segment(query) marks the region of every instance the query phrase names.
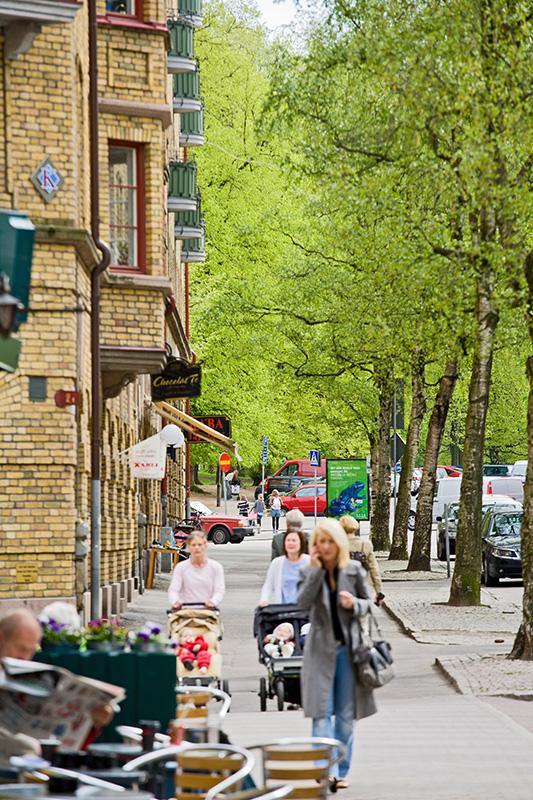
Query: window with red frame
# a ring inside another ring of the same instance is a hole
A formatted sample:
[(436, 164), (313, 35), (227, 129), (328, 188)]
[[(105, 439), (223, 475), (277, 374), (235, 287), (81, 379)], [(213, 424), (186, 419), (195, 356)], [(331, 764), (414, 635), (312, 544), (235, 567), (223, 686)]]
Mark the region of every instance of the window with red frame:
[(144, 269), (144, 173), (143, 150), (141, 146), (112, 142), (109, 146), (109, 185), (111, 265), (117, 268), (128, 269)]
[(142, 0), (106, 0), (106, 13), (128, 15), (126, 16), (141, 17), (141, 12)]

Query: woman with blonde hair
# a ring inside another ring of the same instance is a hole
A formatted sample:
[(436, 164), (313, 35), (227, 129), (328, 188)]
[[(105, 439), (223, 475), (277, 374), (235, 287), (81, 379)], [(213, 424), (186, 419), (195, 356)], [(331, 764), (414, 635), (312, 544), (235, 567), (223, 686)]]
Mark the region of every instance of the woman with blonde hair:
[(298, 607), (310, 610), (310, 630), (305, 643), (302, 673), (302, 696), (304, 715), (312, 718), (312, 736), (338, 738), (346, 747), (348, 751), (329, 780), (340, 789), (349, 787), (346, 778), (351, 763), (354, 719), (361, 719), (376, 712), (372, 691), (357, 683), (355, 661), (362, 644), (359, 620), (370, 611), (372, 602), (365, 578), (365, 572), (358, 562), (350, 560), (347, 537), (339, 521), (326, 518), (316, 526), (311, 535), (310, 544), (310, 565), (301, 569), (298, 590)]
[(347, 536), (348, 540), (350, 554), (350, 558), (358, 560), (367, 571), (376, 595), (375, 600), (376, 605), (381, 605), (384, 598), (382, 590), (382, 584), (379, 566), (374, 551), (372, 542), (368, 539), (363, 539), (360, 535), (360, 526), (358, 521), (349, 515), (345, 515), (339, 520)]

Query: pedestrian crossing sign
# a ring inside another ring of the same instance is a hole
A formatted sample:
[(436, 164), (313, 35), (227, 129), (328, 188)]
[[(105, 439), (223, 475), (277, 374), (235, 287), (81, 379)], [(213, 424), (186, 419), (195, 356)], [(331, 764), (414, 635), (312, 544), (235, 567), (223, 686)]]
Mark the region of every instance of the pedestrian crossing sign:
[(320, 454), (318, 450), (311, 450), (309, 456), (309, 462), (311, 467), (319, 467), (320, 465)]

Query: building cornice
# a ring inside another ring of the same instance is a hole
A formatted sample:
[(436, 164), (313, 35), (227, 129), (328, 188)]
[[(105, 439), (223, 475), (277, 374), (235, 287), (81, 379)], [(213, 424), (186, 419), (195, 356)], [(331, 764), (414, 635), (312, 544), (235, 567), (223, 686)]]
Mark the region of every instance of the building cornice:
[(78, 0), (0, 0), (0, 26), (11, 23), (25, 20), (42, 24), (63, 23), (71, 22), (81, 6)]
[(156, 104), (137, 102), (106, 97), (102, 97), (99, 101), (99, 109), (101, 113), (108, 113), (117, 115), (121, 115), (159, 119), (162, 123), (165, 130), (172, 124), (173, 116), (172, 106), (169, 104)]
[(74, 227), (63, 221), (58, 222), (54, 221), (48, 222), (44, 220), (41, 221), (31, 218), (36, 228), (36, 242), (41, 243), (65, 245), (74, 247), (78, 256), (88, 270), (92, 270), (101, 260), (101, 255), (97, 248), (91, 235), (87, 230)]
[(159, 276), (142, 273), (134, 273), (130, 272), (126, 273), (116, 272), (107, 269), (102, 275), (102, 285), (106, 287), (115, 287), (125, 289), (145, 290), (158, 291), (166, 296), (171, 292), (172, 288), (170, 279), (164, 276)]

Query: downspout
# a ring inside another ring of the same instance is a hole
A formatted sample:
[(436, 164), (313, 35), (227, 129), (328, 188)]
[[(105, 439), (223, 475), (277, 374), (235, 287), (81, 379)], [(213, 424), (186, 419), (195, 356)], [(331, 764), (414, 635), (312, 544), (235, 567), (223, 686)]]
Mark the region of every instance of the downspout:
[(100, 353), (100, 277), (110, 264), (111, 257), (109, 249), (99, 238), (100, 229), (99, 178), (99, 135), (98, 102), (97, 25), (96, 0), (88, 0), (89, 42), (89, 79), (90, 167), (91, 189), (91, 231), (94, 242), (102, 257), (91, 273), (91, 415), (92, 419), (91, 434), (91, 577), (90, 582), (91, 604), (91, 619), (100, 617), (100, 551), (101, 529), (101, 482), (100, 459), (100, 438), (102, 419), (101, 364)]

